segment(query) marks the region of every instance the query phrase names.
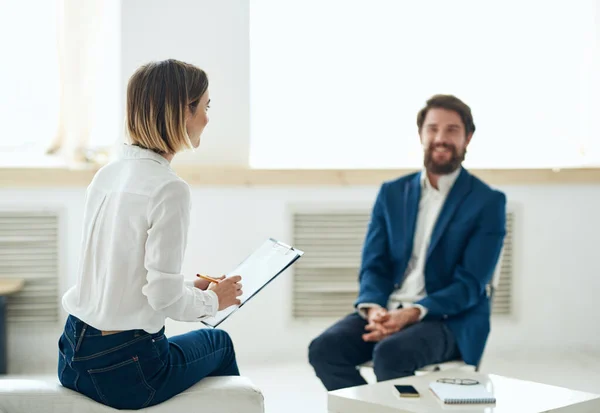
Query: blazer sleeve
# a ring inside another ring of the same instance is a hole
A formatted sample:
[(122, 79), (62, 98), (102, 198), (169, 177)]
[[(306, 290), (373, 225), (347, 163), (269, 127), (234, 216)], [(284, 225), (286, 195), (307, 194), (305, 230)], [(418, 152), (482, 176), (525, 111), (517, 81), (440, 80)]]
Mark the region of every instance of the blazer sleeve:
[(356, 306), (362, 303), (378, 304), (383, 307), (387, 306), (387, 301), (393, 289), (393, 278), (389, 244), (389, 239), (385, 217), (385, 203), (387, 185), (384, 183), (381, 187), (378, 194), (372, 211), (362, 252), (362, 259), (359, 277), (359, 283), (360, 287), (359, 296), (355, 303)]
[(494, 191), (481, 211), (478, 225), (468, 242), (461, 261), (455, 270), (452, 283), (448, 286), (429, 295), (417, 302), (428, 310), (428, 317), (443, 318), (457, 315), (474, 306), (478, 303), (485, 292), (486, 285), (490, 282), (498, 262), (506, 232), (506, 196), (498, 191)]

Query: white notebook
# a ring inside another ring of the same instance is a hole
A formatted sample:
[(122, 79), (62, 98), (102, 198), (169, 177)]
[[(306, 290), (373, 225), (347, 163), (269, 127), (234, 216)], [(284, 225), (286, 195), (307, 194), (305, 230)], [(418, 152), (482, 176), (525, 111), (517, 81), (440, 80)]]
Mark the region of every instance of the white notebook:
[(433, 382), (430, 384), (430, 388), (441, 401), (447, 404), (492, 404), (497, 402), (493, 394), (486, 389), (482, 384), (470, 385), (462, 385)]

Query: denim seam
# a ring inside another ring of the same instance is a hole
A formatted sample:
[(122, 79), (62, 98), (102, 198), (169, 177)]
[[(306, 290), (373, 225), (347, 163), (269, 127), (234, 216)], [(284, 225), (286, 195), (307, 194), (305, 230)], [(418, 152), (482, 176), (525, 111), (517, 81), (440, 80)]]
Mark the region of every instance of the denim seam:
[(95, 337), (102, 336), (102, 333), (89, 333), (88, 332), (87, 337)]
[(164, 368), (165, 366), (165, 364), (160, 355), (160, 352), (153, 340), (152, 347), (152, 348), (156, 356), (156, 357), (160, 362), (162, 367)]
[(212, 353), (204, 355), (204, 356), (194, 360), (186, 363), (187, 364), (172, 365), (172, 367), (186, 367), (199, 361), (201, 361), (208, 357), (209, 357), (217, 353), (217, 352), (221, 352), (227, 350), (233, 350), (233, 347), (229, 346), (231, 347), (224, 347), (214, 351)]
[(104, 403), (107, 405), (109, 405), (109, 404), (104, 395), (101, 391), (94, 376), (91, 374), (90, 373), (89, 369), (88, 372), (90, 378), (99, 397), (102, 401)]
[[(75, 377), (73, 385), (74, 385), (74, 389), (79, 392), (78, 384), (78, 380), (80, 376), (80, 375), (79, 371), (76, 371), (76, 377)], [(72, 370), (74, 370), (73, 368)]]
[(62, 358), (62, 367), (59, 373), (59, 380), (62, 384), (64, 372), (66, 368), (67, 362), (66, 363), (66, 358), (59, 349), (60, 355)]
[(91, 374), (108, 372), (135, 362), (135, 358), (133, 357), (119, 363), (102, 368), (94, 369), (88, 369), (87, 371), (91, 376)]
[(68, 317), (67, 321), (70, 325), (74, 332), (76, 329), (76, 323), (71, 320), (73, 319), (69, 318)]
[[(139, 337), (140, 335), (144, 335), (148, 334), (147, 332), (139, 330), (121, 330), (123, 331), (118, 331), (114, 333), (108, 334), (111, 335), (117, 335), (128, 332), (130, 333), (132, 332), (134, 333), (134, 337)], [(101, 331), (99, 330), (95, 330), (98, 332), (94, 332), (92, 333), (88, 332), (86, 336), (89, 337), (98, 337), (106, 335)]]
[(145, 376), (142, 369), (138, 359), (137, 360), (137, 356), (135, 362), (139, 373), (145, 386), (150, 390), (150, 395), (148, 399), (146, 401), (141, 407), (142, 408), (146, 407), (152, 400), (155, 396), (156, 390), (150, 386), (146, 380)]
[(74, 353), (75, 349), (75, 345), (71, 340), (69, 337), (69, 335), (66, 331), (64, 335), (64, 336), (67, 340), (68, 341), (70, 346), (71, 346), (71, 349)]
[[(116, 333), (116, 334), (120, 334), (126, 332), (134, 332), (136, 338), (140, 336), (140, 334), (149, 334), (143, 331), (142, 332), (138, 332), (138, 330), (124, 330)], [(104, 335), (101, 330), (93, 333), (87, 332), (86, 337), (97, 337), (104, 336)], [(109, 334), (112, 335), (114, 334)]]
[(104, 351), (87, 356), (81, 357), (73, 357), (73, 361), (84, 361), (99, 357), (121, 349), (144, 339), (147, 339), (151, 336), (147, 335), (145, 336), (141, 336), (135, 339), (129, 341), (120, 345)]

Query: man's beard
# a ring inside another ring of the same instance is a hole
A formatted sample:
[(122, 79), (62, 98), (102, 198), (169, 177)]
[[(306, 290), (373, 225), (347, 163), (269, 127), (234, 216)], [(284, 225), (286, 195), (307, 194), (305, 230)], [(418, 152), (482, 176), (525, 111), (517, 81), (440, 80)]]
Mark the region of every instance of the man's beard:
[[(464, 160), (466, 153), (466, 149), (460, 153), (457, 148), (453, 145), (445, 143), (441, 143), (437, 144), (432, 144), (426, 149), (424, 159), (424, 166), (428, 172), (438, 175), (444, 175), (452, 173), (458, 168), (459, 168)], [(433, 154), (436, 147), (442, 147), (450, 150), (451, 156), (449, 160), (441, 163), (435, 160)]]

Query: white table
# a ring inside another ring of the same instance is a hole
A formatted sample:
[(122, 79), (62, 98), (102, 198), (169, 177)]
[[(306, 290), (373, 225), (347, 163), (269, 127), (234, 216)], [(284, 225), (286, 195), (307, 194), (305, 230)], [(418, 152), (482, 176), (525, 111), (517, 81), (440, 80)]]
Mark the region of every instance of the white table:
[[(573, 413), (600, 413), (600, 395), (581, 392), (553, 386), (494, 375), (481, 374), (456, 370), (452, 370), (387, 381), (328, 392), (328, 412), (333, 413), (429, 413), (442, 412), (465, 413), (535, 413), (550, 412)], [(440, 378), (455, 378), (473, 378), (486, 385), (494, 394), (497, 400), (497, 404), (465, 405), (444, 405), (429, 389), (429, 383)], [(409, 384), (414, 386), (421, 395), (419, 399), (400, 398), (393, 384)]]

